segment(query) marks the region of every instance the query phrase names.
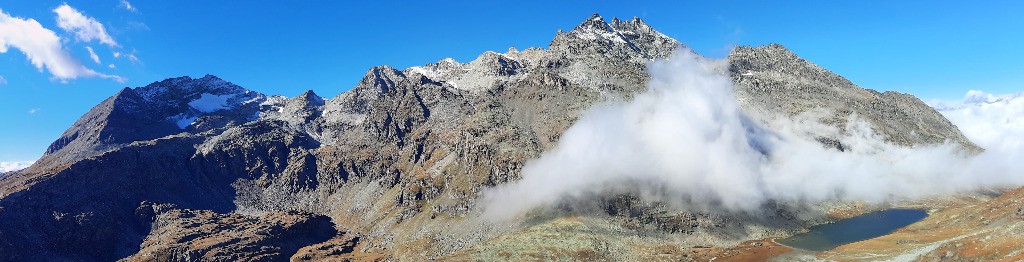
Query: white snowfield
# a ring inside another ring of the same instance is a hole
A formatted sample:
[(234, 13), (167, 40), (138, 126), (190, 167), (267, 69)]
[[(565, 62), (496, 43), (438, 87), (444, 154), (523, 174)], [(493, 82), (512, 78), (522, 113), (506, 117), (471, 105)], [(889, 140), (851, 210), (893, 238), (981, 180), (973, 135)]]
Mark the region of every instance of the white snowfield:
[(614, 32), (603, 32), (591, 31), (587, 30), (589, 31), (584, 31), (576, 32), (576, 36), (588, 40), (607, 39), (616, 42), (625, 44), (626, 42), (621, 35)]
[(198, 116), (191, 116), (184, 114), (180, 114), (168, 118), (168, 120), (175, 123), (179, 128), (184, 129), (193, 124), (198, 118)]
[(201, 97), (188, 103), (190, 107), (204, 113), (208, 113), (227, 109), (231, 109), (235, 106), (230, 104), (229, 105), (228, 101), (236, 96), (235, 94), (219, 95), (215, 95), (208, 93), (203, 93)]

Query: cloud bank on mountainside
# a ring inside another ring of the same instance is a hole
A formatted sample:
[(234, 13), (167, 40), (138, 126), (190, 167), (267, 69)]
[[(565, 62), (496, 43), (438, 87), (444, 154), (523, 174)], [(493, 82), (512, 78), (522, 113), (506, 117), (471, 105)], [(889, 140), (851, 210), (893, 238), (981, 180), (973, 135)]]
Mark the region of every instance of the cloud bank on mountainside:
[[(628, 103), (599, 105), (589, 110), (562, 135), (558, 145), (524, 166), (521, 180), (497, 186), (483, 193), (484, 216), (497, 219), (507, 219), (534, 208), (560, 204), (569, 199), (584, 199), (610, 193), (635, 193), (647, 200), (663, 202), (682, 209), (719, 210), (730, 212), (745, 212), (758, 210), (769, 202), (812, 204), (830, 201), (861, 201), (875, 203), (1021, 184), (1024, 179), (1020, 162), (1010, 160), (1021, 156), (1019, 146), (991, 149), (975, 156), (952, 143), (907, 148), (886, 143), (855, 115), (849, 116), (848, 125), (842, 130), (821, 124), (812, 113), (791, 118), (765, 119), (775, 130), (768, 130), (742, 112), (733, 94), (732, 80), (725, 74), (725, 62), (700, 57), (689, 50), (681, 50), (669, 60), (652, 62), (647, 66), (651, 77), (647, 91)], [(800, 134), (823, 134), (842, 138), (848, 149), (826, 148)]]

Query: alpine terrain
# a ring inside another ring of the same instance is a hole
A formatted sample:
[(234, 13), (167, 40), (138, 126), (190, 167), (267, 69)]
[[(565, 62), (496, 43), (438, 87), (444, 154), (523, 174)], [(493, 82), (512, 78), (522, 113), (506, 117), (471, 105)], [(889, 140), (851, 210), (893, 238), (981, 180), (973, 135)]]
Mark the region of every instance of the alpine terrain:
[[(484, 53), (472, 61), (445, 60), (400, 70), (386, 65), (372, 67), (351, 90), (335, 95), (307, 92), (290, 97), (257, 93), (215, 76), (171, 78), (140, 87), (127, 87), (92, 108), (50, 145), (44, 156), (28, 169), (0, 174), (0, 261), (234, 261), (325, 260), (337, 261), (514, 260), (758, 260), (780, 255), (859, 260), (869, 253), (883, 259), (918, 252), (921, 259), (957, 257), (970, 258), (983, 252), (993, 259), (1022, 255), (1005, 246), (983, 244), (986, 234), (1013, 240), (1002, 228), (1021, 223), (1020, 189), (997, 199), (998, 192), (884, 204), (835, 201), (823, 203), (765, 203), (758, 212), (730, 212), (681, 208), (629, 192), (616, 192), (554, 206), (536, 208), (515, 219), (495, 220), (482, 217), (481, 196), (491, 188), (521, 180), (525, 164), (557, 146), (564, 132), (593, 106), (628, 102), (648, 88), (650, 62), (668, 59), (676, 52), (690, 52), (682, 42), (660, 33), (639, 18), (607, 20), (596, 14), (569, 31), (558, 31), (547, 47)], [(867, 125), (877, 141), (906, 149), (946, 143), (959, 146), (965, 155), (984, 152), (938, 112), (910, 94), (867, 90), (779, 45), (735, 47), (719, 68), (733, 82), (735, 99), (751, 121), (769, 130), (779, 128), (776, 119), (814, 119), (834, 132), (803, 132), (800, 138), (832, 151), (842, 152), (860, 145), (845, 138), (853, 120)], [(770, 241), (804, 231), (809, 226), (893, 206), (930, 209), (938, 214), (886, 238), (857, 243), (819, 254), (793, 250)], [(940, 235), (926, 234), (952, 220), (967, 220), (985, 231), (944, 227)]]

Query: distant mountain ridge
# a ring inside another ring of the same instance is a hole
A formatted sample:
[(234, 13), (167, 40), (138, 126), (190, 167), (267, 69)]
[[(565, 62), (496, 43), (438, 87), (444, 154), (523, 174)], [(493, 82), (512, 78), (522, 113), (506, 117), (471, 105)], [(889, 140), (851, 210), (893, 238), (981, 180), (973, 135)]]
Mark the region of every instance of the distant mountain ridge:
[[(475, 215), (476, 199), (482, 189), (518, 179), (524, 163), (555, 145), (562, 134), (584, 110), (601, 101), (624, 101), (647, 88), (646, 62), (668, 58), (682, 43), (655, 30), (640, 19), (606, 21), (596, 13), (572, 30), (557, 33), (548, 47), (485, 53), (465, 64), (451, 59), (401, 70), (388, 66), (371, 67), (355, 87), (328, 100), (309, 90), (295, 97), (269, 96), (251, 91), (214, 76), (172, 78), (141, 87), (124, 89), (87, 112), (47, 149), (46, 153), (33, 167), (4, 176), (0, 185), (0, 260), (115, 260), (131, 256), (131, 260), (186, 260), (219, 258), (217, 250), (237, 251), (240, 261), (248, 256), (271, 260), (343, 257), (356, 252), (375, 252), (396, 260), (421, 260), (444, 256), (507, 233), (514, 228), (464, 222)], [(977, 148), (936, 111), (911, 95), (865, 89), (796, 55), (778, 44), (759, 47), (736, 47), (728, 58), (728, 73), (736, 85), (736, 95), (745, 111), (762, 115), (792, 116), (812, 109), (830, 109), (830, 125), (841, 126), (853, 112), (868, 120), (887, 141), (903, 146), (956, 142), (967, 148)], [(655, 232), (694, 242), (784, 235), (807, 221), (782, 213), (779, 225), (745, 228), (734, 219), (706, 214), (668, 213), (630, 198), (606, 202), (609, 218), (600, 223), (642, 223)], [(219, 239), (205, 227), (184, 225), (206, 219), (213, 225), (245, 220), (235, 230), (259, 232), (266, 225), (284, 225), (269, 231), (269, 238), (239, 239), (244, 245), (227, 247), (206, 246), (196, 239)], [(294, 240), (274, 237), (320, 232), (322, 218), (328, 216), (338, 230), (325, 238)], [(844, 144), (836, 138), (807, 137), (830, 147)], [(296, 254), (266, 250), (287, 250), (319, 243), (317, 249), (302, 249)], [(729, 230), (746, 230), (747, 235), (735, 238)], [(622, 256), (599, 253), (612, 259)]]
[(974, 106), (982, 106), (988, 104), (1009, 104), (1024, 99), (1024, 93), (1011, 94), (1007, 95), (996, 95), (977, 90), (969, 90), (965, 95), (962, 101), (951, 102), (947, 101), (932, 101), (928, 104), (939, 111), (945, 111), (956, 110)]

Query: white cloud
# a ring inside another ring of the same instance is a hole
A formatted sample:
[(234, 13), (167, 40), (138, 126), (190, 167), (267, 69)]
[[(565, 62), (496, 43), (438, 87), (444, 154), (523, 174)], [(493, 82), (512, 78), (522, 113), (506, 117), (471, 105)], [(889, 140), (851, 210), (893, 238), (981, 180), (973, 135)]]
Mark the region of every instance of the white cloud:
[(965, 104), (974, 104), (990, 102), (994, 102), (998, 97), (979, 90), (969, 90), (965, 95), (963, 102)]
[[(687, 50), (680, 50), (672, 59), (650, 63), (648, 89), (627, 103), (598, 105), (585, 112), (561, 137), (557, 145), (524, 165), (520, 181), (499, 185), (482, 193), (484, 213), (487, 218), (508, 219), (538, 207), (563, 206), (591, 206), (603, 197), (630, 192), (648, 201), (657, 201), (681, 209), (708, 211), (755, 212), (768, 203), (795, 205), (861, 201), (873, 204), (951, 194), (992, 187), (1016, 186), (1024, 183), (1024, 154), (1019, 147), (991, 148), (975, 156), (966, 156), (957, 143), (903, 147), (883, 142), (866, 121), (861, 121), (855, 114), (849, 115), (846, 127), (839, 128), (822, 124), (822, 118), (810, 113), (793, 117), (782, 115), (748, 115), (741, 110), (733, 94), (732, 80), (723, 72), (724, 61), (703, 59)], [(1014, 121), (1006, 113), (998, 117), (973, 117), (993, 125), (1008, 125), (1011, 121), (1021, 122), (1019, 112)], [(843, 151), (824, 147), (813, 138), (836, 137), (846, 147)], [(1011, 135), (1024, 140), (1024, 134), (1002, 133), (990, 135), (997, 140)]]
[(108, 68), (112, 69), (116, 69), (117, 68), (115, 64), (110, 64), (109, 63)]
[(7, 85), (8, 83), (6, 79), (1, 75), (0, 76), (0, 85)]
[(28, 113), (31, 114), (37, 113), (40, 110), (37, 108), (33, 108), (29, 110)]
[(53, 31), (45, 28), (34, 19), (25, 19), (13, 17), (0, 10), (0, 53), (6, 53), (10, 46), (24, 53), (31, 63), (41, 72), (45, 68), (54, 78), (64, 81), (81, 77), (100, 77), (112, 79), (116, 81), (123, 82), (122, 78), (118, 76), (99, 73), (82, 65), (79, 61), (75, 59), (66, 51), (61, 42), (61, 38)]
[(98, 64), (102, 64), (102, 63), (99, 57), (94, 51), (92, 48), (87, 46), (86, 49), (87, 49), (91, 59), (96, 63)]
[(138, 11), (131, 3), (126, 0), (121, 0), (120, 4), (118, 6), (132, 12), (136, 12)]
[(66, 3), (52, 10), (57, 14), (57, 22), (59, 27), (68, 32), (74, 34), (79, 40), (87, 42), (95, 40), (103, 44), (113, 47), (119, 46), (107, 32), (102, 24), (93, 18), (86, 16), (77, 10), (66, 4)]
[(11, 162), (0, 162), (0, 173), (19, 170), (29, 167), (35, 161), (15, 161)]
[(150, 29), (146, 24), (140, 21), (131, 20), (133, 21), (127, 21), (127, 29), (138, 30), (145, 31), (149, 31)]
[(958, 103), (937, 103), (933, 104), (939, 111), (962, 131), (964, 135), (982, 147), (988, 149), (1011, 148), (1019, 148), (1024, 146), (1024, 93), (1009, 95), (995, 95), (976, 90), (971, 90), (966, 93), (963, 101)]
[(125, 53), (116, 51), (112, 53), (113, 57), (118, 58), (124, 57), (128, 59), (130, 61), (134, 63), (139, 61), (138, 57), (135, 56), (135, 53), (138, 51), (133, 49), (130, 53)]

